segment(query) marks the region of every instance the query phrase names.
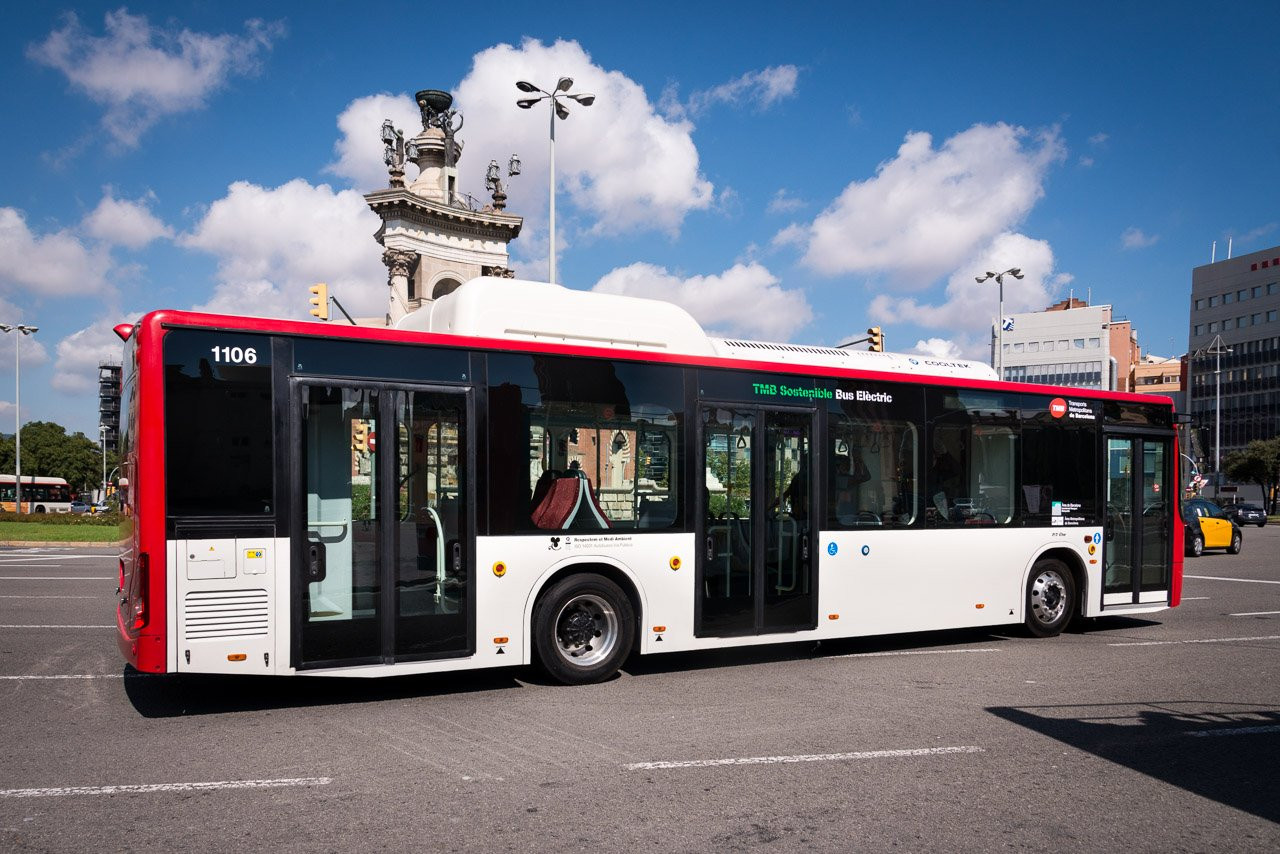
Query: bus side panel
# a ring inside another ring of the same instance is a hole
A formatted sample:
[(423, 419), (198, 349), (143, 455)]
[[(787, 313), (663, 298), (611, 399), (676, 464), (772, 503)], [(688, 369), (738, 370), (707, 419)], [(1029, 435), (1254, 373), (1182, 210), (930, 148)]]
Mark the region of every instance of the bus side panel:
[(120, 649), (130, 664), (142, 672), (163, 673), (170, 669), (168, 650), (167, 566), (165, 542), (164, 440), (162, 330), (159, 320), (152, 316), (136, 326), (126, 350), (122, 371), (135, 370), (135, 385), (128, 415), (132, 429), (126, 464), (131, 535), (123, 554), (121, 604), (117, 615)]

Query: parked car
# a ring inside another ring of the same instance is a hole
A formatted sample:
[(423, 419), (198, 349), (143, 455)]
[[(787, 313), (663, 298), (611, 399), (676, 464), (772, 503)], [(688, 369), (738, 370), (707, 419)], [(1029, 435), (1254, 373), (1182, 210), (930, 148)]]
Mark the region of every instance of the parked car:
[(1182, 513), (1184, 524), (1184, 543), (1187, 556), (1200, 556), (1205, 549), (1224, 549), (1230, 554), (1240, 554), (1243, 539), (1240, 527), (1217, 504), (1202, 498), (1196, 498), (1182, 502)]
[(106, 501), (100, 501), (90, 506), (90, 513), (96, 514), (109, 512), (110, 508)]
[(1260, 507), (1253, 504), (1243, 503), (1231, 505), (1225, 508), (1225, 513), (1239, 525), (1252, 524), (1262, 527), (1266, 524), (1267, 518), (1266, 512)]
[(70, 512), (74, 514), (82, 514), (90, 511), (90, 506), (87, 502), (80, 500), (75, 500), (70, 503)]

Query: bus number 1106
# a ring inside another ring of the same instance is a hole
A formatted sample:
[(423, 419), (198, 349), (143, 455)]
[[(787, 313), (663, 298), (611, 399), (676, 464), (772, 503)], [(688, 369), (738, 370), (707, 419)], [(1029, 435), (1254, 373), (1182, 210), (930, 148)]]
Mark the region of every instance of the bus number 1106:
[(256, 364), (258, 359), (256, 349), (252, 347), (247, 348), (227, 346), (213, 346), (212, 350), (214, 362), (219, 363), (244, 364)]

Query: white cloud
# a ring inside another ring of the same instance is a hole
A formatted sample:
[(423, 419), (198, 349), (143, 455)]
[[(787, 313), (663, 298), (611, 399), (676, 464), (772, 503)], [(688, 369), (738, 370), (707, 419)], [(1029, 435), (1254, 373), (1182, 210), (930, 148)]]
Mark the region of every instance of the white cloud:
[(593, 291), (669, 301), (683, 307), (705, 328), (724, 335), (754, 337), (784, 341), (812, 319), (812, 311), (803, 292), (781, 288), (778, 279), (764, 266), (754, 263), (738, 264), (720, 274), (682, 278), (654, 264), (636, 263), (610, 271), (593, 287)]
[(782, 188), (777, 191), (768, 204), (766, 211), (771, 214), (790, 213), (803, 208), (806, 204), (803, 200), (790, 196), (786, 189)]
[(961, 347), (951, 340), (943, 338), (931, 337), (932, 338), (918, 340), (911, 352), (917, 353), (942, 359), (955, 359), (964, 357)]
[(210, 300), (197, 309), (260, 316), (307, 317), (307, 288), (318, 282), (327, 282), (331, 291), (352, 314), (381, 317), (387, 309), (386, 267), (381, 263), (379, 249), (372, 236), (380, 222), (369, 209), (360, 193), (353, 190), (335, 192), (327, 185), (313, 186), (300, 178), (278, 187), (266, 188), (245, 182), (232, 183), (226, 196), (214, 203), (192, 232), (179, 238), (180, 245), (209, 252), (218, 258), (218, 284)]
[(172, 230), (150, 212), (149, 203), (154, 200), (154, 196), (147, 196), (133, 201), (114, 199), (110, 188), (106, 188), (102, 199), (94, 210), (85, 219), (83, 225), (88, 234), (100, 240), (132, 249), (141, 249), (156, 239), (172, 237)]
[[(112, 330), (119, 320), (104, 318), (63, 338), (57, 345), (55, 371), (51, 384), (54, 389), (70, 395), (82, 395), (97, 388), (98, 383), (98, 364), (104, 362), (120, 363), (122, 348), (122, 343)], [(140, 317), (140, 312), (129, 316)]]
[(825, 275), (856, 273), (888, 275), (901, 289), (921, 290), (977, 254), (995, 238), (1020, 222), (1044, 193), (1044, 181), (1048, 168), (1066, 155), (1056, 128), (1032, 138), (1026, 130), (1001, 123), (994, 125), (977, 125), (948, 139), (936, 150), (929, 133), (909, 133), (894, 158), (880, 165), (874, 178), (853, 182), (812, 223), (787, 227), (775, 237), (775, 245), (796, 244), (804, 248), (803, 263)]
[[(403, 132), (407, 141), (422, 131), (420, 113), (411, 95), (404, 93), (397, 95), (383, 93), (356, 99), (350, 103), (337, 118), (341, 136), (334, 146), (338, 159), (327, 167), (327, 171), (350, 180), (353, 186), (364, 193), (388, 187), (388, 171), (383, 159), (383, 145), (380, 138), (380, 129), (384, 119), (391, 119), (394, 127)], [(411, 183), (416, 175), (416, 167), (409, 163), (407, 167), (407, 180)]]
[(728, 82), (703, 90), (694, 91), (685, 103), (680, 103), (674, 86), (669, 86), (663, 93), (661, 101), (664, 111), (671, 117), (699, 116), (715, 105), (750, 106), (758, 110), (766, 109), (783, 99), (795, 95), (800, 70), (795, 65), (780, 65), (746, 73)]
[[(1047, 242), (1012, 233), (999, 234), (976, 255), (966, 260), (949, 278), (943, 302), (930, 303), (915, 298), (881, 294), (872, 299), (868, 313), (875, 322), (886, 325), (886, 334), (892, 334), (891, 324), (912, 324), (926, 328), (945, 330), (950, 334), (951, 354), (982, 360), (989, 356), (990, 331), (999, 311), (1000, 287), (994, 279), (978, 285), (974, 271), (1003, 270), (1020, 267), (1025, 278), (1005, 277), (1003, 287), (1003, 312), (1009, 314), (1043, 310), (1052, 302), (1052, 294), (1071, 278), (1054, 272), (1054, 256)], [(927, 340), (916, 344), (919, 352), (930, 352)]]
[(96, 36), (88, 32), (74, 13), (66, 13), (62, 27), (52, 31), (43, 42), (28, 47), (28, 58), (62, 72), (75, 87), (106, 108), (102, 123), (108, 134), (125, 147), (135, 147), (143, 133), (164, 116), (201, 108), (207, 96), (223, 86), (234, 75), (255, 74), (260, 57), (283, 33), (282, 24), (247, 20), (244, 36), (203, 34), (188, 30), (153, 28), (145, 16), (131, 15), (123, 8), (104, 15), (105, 36)]
[(104, 247), (88, 247), (68, 229), (42, 235), (31, 232), (22, 211), (4, 206), (0, 211), (0, 289), (24, 291), (38, 297), (97, 294), (107, 289), (105, 276), (110, 267), (111, 259)]
[[(559, 200), (557, 229), (561, 243), (577, 229), (603, 234), (650, 230), (676, 233), (689, 212), (710, 209), (714, 200), (713, 185), (699, 172), (699, 158), (688, 122), (668, 120), (659, 115), (641, 87), (622, 73), (601, 68), (575, 41), (558, 41), (550, 46), (529, 38), (518, 47), (502, 44), (477, 53), (470, 71), (457, 87), (455, 104), (467, 121), (460, 135), (467, 144), (459, 164), (461, 189), (483, 196), (485, 169), (491, 159), (505, 163), (512, 152), (521, 156), (524, 173), (509, 183), (508, 211), (526, 217), (521, 242), (535, 252), (545, 252), (548, 158), (548, 105), (540, 104), (528, 111), (516, 109), (516, 80), (527, 80), (549, 90), (562, 75), (575, 80), (571, 92), (596, 94), (594, 105), (585, 107), (569, 102), (570, 118), (556, 123), (556, 172)], [(540, 229), (541, 248), (533, 235)]]
[(1159, 240), (1159, 235), (1147, 235), (1143, 230), (1136, 227), (1129, 227), (1121, 234), (1121, 242), (1124, 249), (1139, 249), (1148, 248), (1156, 244)]

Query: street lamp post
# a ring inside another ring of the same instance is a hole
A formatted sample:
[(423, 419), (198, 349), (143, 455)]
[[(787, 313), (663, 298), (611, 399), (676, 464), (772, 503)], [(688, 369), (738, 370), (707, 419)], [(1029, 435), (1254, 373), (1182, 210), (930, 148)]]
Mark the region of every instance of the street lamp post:
[(997, 342), (992, 362), (993, 368), (997, 371), (998, 379), (1003, 380), (1003, 357), (1002, 348), (1004, 323), (1003, 314), (1003, 276), (1010, 275), (1017, 279), (1025, 278), (1019, 268), (1011, 268), (1005, 271), (998, 273), (988, 271), (982, 276), (976, 277), (976, 282), (981, 284), (993, 278), (997, 281), (999, 288), (999, 302), (997, 322), (996, 326), (997, 332)]
[(21, 425), (20, 404), (20, 343), (22, 335), (30, 335), (38, 332), (38, 327), (25, 324), (8, 324), (0, 323), (0, 331), (5, 333), (14, 332), (21, 333), (15, 341), (15, 496), (15, 512), (22, 514), (21, 489), (20, 434)]
[(1214, 496), (1215, 502), (1219, 498), (1221, 482), (1221, 472), (1220, 468), (1221, 460), (1220, 444), (1221, 428), (1221, 354), (1232, 352), (1232, 348), (1223, 346), (1221, 335), (1215, 335), (1210, 344), (1203, 352), (1215, 355), (1215, 425), (1214, 448)]
[(517, 106), (523, 109), (529, 109), (546, 99), (551, 107), (550, 122), (549, 178), (549, 283), (556, 283), (555, 194), (555, 124), (557, 117), (563, 120), (568, 119), (569, 111), (563, 103), (565, 99), (573, 100), (583, 106), (589, 106), (595, 101), (595, 95), (586, 93), (567, 93), (574, 83), (570, 77), (560, 77), (554, 92), (548, 92), (526, 81), (519, 81), (515, 84), (519, 90), (526, 93), (539, 93), (537, 97), (523, 98), (517, 101)]
[(106, 448), (106, 435), (107, 429), (105, 425), (100, 425), (100, 439), (102, 462), (102, 483), (100, 497), (100, 502), (104, 503), (107, 496)]

